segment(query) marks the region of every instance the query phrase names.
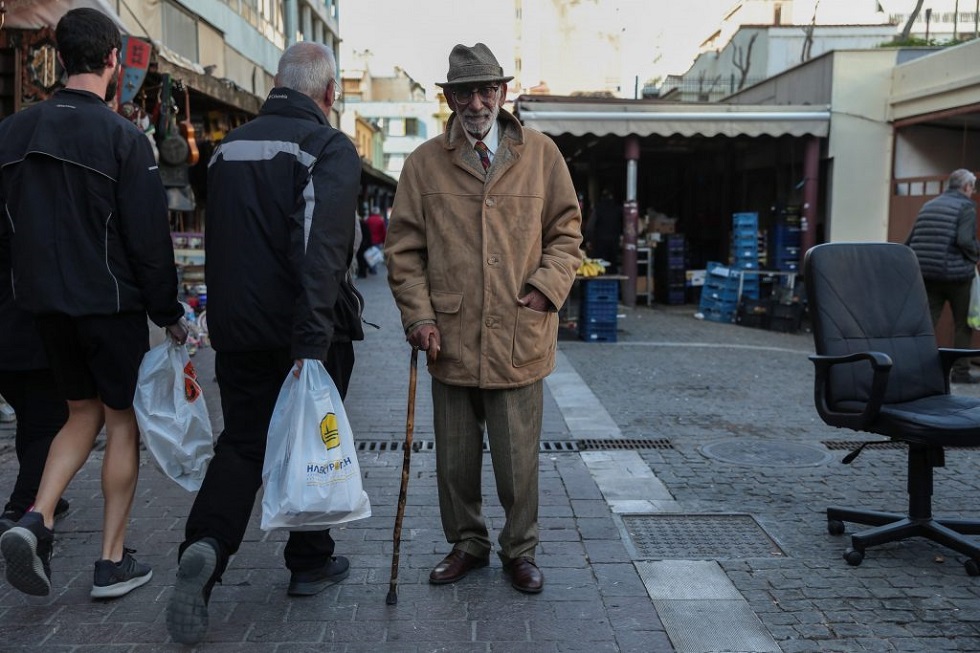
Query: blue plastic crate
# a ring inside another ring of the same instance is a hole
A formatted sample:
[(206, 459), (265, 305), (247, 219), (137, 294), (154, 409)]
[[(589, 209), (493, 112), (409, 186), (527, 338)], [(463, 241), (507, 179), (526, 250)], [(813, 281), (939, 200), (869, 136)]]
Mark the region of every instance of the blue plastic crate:
[(617, 318), (617, 312), (618, 304), (615, 302), (596, 302), (588, 304), (580, 304), (579, 317), (580, 321), (586, 321), (615, 322)]
[(736, 309), (722, 309), (711, 307), (700, 310), (705, 320), (723, 323), (731, 323), (735, 321)]
[(617, 337), (616, 332), (616, 322), (603, 322), (601, 323), (579, 323), (579, 337), (583, 340), (591, 342), (616, 342)]
[(583, 302), (594, 299), (599, 300), (603, 299), (617, 301), (618, 299), (619, 282), (617, 280), (599, 279), (582, 281), (583, 291), (582, 296)]

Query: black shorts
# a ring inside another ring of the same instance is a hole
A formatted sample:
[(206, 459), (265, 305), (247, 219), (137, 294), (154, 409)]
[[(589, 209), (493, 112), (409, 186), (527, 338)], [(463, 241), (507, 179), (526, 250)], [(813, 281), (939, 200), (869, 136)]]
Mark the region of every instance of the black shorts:
[(100, 399), (103, 404), (115, 410), (125, 410), (132, 406), (141, 361), (148, 348), (148, 332), (147, 319), (145, 313), (123, 313), (111, 315), (74, 317), (62, 314), (37, 315), (35, 321), (55, 378), (64, 396), (69, 400)]

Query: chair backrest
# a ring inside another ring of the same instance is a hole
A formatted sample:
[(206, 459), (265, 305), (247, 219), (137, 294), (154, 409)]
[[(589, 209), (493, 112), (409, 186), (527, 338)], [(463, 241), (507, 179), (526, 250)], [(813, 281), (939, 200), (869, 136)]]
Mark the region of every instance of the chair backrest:
[[(880, 351), (890, 356), (893, 362), (883, 403), (897, 403), (947, 392), (924, 285), (916, 256), (908, 246), (892, 243), (829, 243), (816, 246), (807, 252), (804, 263), (804, 275), (816, 353), (823, 355), (843, 355), (864, 351)], [(866, 401), (869, 395), (872, 372), (868, 362), (835, 366), (830, 379), (828, 398), (831, 405)]]

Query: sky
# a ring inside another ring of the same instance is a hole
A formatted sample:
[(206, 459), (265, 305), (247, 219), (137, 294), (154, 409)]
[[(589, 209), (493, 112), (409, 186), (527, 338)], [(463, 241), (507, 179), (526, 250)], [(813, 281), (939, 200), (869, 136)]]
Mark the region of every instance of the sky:
[[(444, 81), (448, 68), (448, 53), (457, 42), (471, 45), (479, 41), (486, 43), (496, 54), (508, 75), (513, 64), (504, 56), (512, 51), (514, 41), (513, 2), (501, 0), (346, 0), (340, 3), (341, 69), (351, 62), (351, 51), (371, 50), (370, 69), (374, 75), (390, 75), (396, 65), (431, 92), (436, 82)], [(621, 12), (629, 54), (635, 53), (636, 69), (628, 72), (644, 80), (658, 75), (679, 74), (687, 70), (697, 53), (697, 45), (708, 36), (734, 0), (602, 0), (602, 6)]]

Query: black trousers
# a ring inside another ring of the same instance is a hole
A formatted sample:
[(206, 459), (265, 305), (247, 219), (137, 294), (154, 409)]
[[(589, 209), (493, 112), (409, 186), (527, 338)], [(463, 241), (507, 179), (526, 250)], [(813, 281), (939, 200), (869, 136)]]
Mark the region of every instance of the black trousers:
[[(953, 325), (953, 348), (967, 349), (971, 347), (972, 331), (967, 322), (972, 282), (972, 278), (964, 281), (945, 282), (939, 281), (925, 280), (925, 286), (934, 328), (938, 325), (944, 305), (948, 302), (950, 306)], [(970, 368), (970, 358), (960, 358), (953, 363), (952, 372), (958, 375), (968, 375)]]
[(18, 473), (12, 492), (3, 510), (23, 512), (33, 505), (44, 468), (51, 442), (68, 418), (67, 403), (59, 391), (54, 376), (48, 368), (43, 370), (0, 371), (0, 393), (16, 412), (15, 448), (19, 466)]
[[(244, 537), (262, 479), (262, 473), (268, 427), (280, 389), (294, 362), (287, 349), (252, 352), (217, 352), (215, 362), (225, 428), (219, 437), (201, 489), (197, 495), (185, 527), (185, 539), (180, 548), (180, 554), (194, 542), (210, 536), (220, 545), (217, 574), (219, 578), (227, 566), (229, 557), (237, 552)], [(333, 554), (335, 545), (329, 529), (315, 531), (291, 531), (284, 552), (286, 567), (294, 573), (322, 567)], [(345, 396), (354, 360), (352, 343), (334, 343), (325, 364), (341, 395)]]

